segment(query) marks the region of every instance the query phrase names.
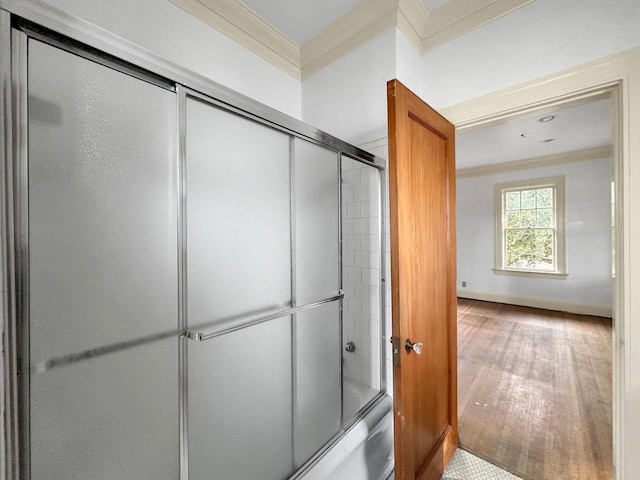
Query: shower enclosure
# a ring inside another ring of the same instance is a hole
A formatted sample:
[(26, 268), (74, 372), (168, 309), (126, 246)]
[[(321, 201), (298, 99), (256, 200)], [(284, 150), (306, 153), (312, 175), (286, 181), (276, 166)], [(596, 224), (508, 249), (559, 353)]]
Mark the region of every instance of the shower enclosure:
[(166, 66), (93, 48), (90, 36), (79, 41), (72, 29), (54, 33), (2, 11), (3, 41), (11, 36), (11, 71), (13, 123), (11, 153), (3, 167), (10, 194), (2, 205), (7, 247), (5, 285), (13, 295), (14, 311), (5, 314), (10, 357), (6, 360), (9, 453), (7, 470), (18, 479), (275, 479), (302, 478), (386, 398), (382, 354), (384, 318), (382, 160), (203, 79)]

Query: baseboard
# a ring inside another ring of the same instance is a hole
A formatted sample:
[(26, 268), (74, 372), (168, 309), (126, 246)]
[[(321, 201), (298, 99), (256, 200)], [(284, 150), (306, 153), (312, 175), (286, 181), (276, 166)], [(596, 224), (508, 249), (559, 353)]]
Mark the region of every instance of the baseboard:
[(612, 318), (612, 305), (593, 304), (582, 302), (575, 302), (555, 299), (523, 296), (470, 290), (466, 289), (457, 289), (457, 296), (462, 298), (501, 303), (566, 312), (584, 315), (589, 315)]

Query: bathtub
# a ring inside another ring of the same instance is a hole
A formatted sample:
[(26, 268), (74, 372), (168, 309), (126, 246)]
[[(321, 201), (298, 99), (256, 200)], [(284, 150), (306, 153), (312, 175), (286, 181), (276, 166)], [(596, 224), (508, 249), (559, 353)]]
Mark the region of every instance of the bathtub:
[(343, 383), (344, 388), (343, 395), (343, 412), (345, 419), (349, 419), (354, 418), (358, 411), (374, 397), (378, 394), (378, 391), (366, 385), (348, 378), (344, 378)]
[[(299, 479), (301, 480), (386, 480), (393, 468), (393, 403), (391, 397), (385, 395), (377, 400), (375, 404), (367, 409), (364, 413), (328, 451)], [(346, 381), (344, 395), (345, 405), (345, 414), (348, 409), (354, 409), (366, 391), (356, 383)]]

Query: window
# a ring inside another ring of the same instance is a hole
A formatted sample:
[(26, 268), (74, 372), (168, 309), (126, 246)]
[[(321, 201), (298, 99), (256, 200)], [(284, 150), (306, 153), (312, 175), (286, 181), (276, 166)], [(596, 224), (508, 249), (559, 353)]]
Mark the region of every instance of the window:
[(566, 275), (565, 264), (564, 199), (564, 176), (499, 184), (495, 186), (496, 242), (496, 256), (495, 269), (496, 273), (509, 273), (531, 275), (545, 274)]

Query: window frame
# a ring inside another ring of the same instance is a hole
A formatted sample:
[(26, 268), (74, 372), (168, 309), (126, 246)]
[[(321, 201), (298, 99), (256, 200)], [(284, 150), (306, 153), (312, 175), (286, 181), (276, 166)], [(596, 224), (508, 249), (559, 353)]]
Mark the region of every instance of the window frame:
[[(555, 176), (542, 178), (505, 182), (494, 185), (494, 194), (495, 256), (494, 273), (501, 274), (535, 277), (565, 279), (568, 275), (566, 267), (565, 191), (565, 176)], [(553, 197), (554, 224), (552, 228), (554, 232), (554, 270), (542, 270), (506, 267), (506, 210), (505, 205), (506, 191), (538, 189), (552, 186), (555, 193)]]

